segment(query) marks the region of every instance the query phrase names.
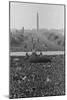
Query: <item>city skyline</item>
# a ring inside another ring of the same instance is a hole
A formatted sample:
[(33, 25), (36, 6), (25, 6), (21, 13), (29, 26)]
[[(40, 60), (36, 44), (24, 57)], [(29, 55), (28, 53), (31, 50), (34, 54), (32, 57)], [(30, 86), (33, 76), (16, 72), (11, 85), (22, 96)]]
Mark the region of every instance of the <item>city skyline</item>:
[(22, 29), (20, 28), (24, 27), (24, 29), (37, 29), (37, 15), (38, 17), (38, 25), (39, 23), (38, 27), (39, 29), (43, 28), (41, 29), (64, 29), (64, 6), (54, 5), (50, 5), (46, 4), (48, 5), (43, 4), (45, 5), (40, 4), (36, 4), (32, 3), (34, 4), (24, 3), (16, 3), (12, 2), (10, 6), (10, 17), (11, 15), (10, 20), (10, 28), (13, 29)]

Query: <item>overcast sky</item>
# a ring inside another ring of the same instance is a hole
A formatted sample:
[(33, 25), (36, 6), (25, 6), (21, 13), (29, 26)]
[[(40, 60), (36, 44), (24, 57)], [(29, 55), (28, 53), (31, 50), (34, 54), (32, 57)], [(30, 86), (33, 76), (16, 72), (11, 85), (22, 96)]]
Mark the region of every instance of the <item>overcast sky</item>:
[(36, 16), (38, 11), (39, 17), (39, 26), (40, 28), (55, 29), (64, 29), (64, 6), (56, 5), (39, 4), (36, 4), (32, 3), (34, 4), (29, 3), (25, 3), (11, 2), (10, 5), (10, 28), (12, 29), (16, 28), (14, 29), (20, 29), (24, 26), (25, 29), (32, 29), (36, 28), (36, 24), (37, 20), (36, 18), (37, 18)]

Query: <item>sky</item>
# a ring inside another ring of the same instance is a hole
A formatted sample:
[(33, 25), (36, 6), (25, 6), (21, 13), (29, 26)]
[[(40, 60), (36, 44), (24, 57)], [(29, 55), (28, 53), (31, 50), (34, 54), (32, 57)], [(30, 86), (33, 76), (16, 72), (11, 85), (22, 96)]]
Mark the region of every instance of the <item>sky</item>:
[(36, 29), (37, 27), (37, 11), (39, 15), (39, 28), (42, 29), (42, 28), (45, 29), (64, 29), (64, 6), (56, 5), (41, 4), (27, 3), (12, 2), (10, 4), (10, 28), (13, 29), (21, 29), (23, 27), (26, 29)]

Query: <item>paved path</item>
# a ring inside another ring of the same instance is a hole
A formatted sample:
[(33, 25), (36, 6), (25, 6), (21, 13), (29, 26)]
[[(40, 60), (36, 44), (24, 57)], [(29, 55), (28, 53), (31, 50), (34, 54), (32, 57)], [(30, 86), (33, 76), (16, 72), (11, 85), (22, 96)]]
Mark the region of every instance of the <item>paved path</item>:
[[(42, 51), (42, 54), (45, 55), (64, 55), (65, 52), (63, 51)], [(10, 52), (10, 56), (25, 56), (26, 52)], [(33, 54), (31, 53), (33, 52), (28, 52), (29, 55)], [(38, 54), (40, 54), (40, 52), (35, 52)]]

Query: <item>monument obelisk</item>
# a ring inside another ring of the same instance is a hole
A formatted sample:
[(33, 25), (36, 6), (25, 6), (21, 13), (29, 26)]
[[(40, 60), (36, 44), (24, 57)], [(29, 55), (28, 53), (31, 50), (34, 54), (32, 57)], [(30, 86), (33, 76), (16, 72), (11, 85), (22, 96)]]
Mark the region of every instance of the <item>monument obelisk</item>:
[(39, 16), (37, 11), (37, 33), (39, 30)]

